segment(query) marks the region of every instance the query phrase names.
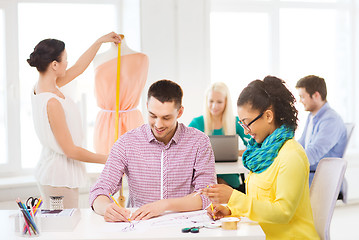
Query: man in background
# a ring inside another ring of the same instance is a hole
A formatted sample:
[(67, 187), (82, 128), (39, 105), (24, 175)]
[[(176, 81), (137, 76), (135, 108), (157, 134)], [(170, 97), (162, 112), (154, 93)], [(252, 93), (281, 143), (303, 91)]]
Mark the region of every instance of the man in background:
[(335, 157), (342, 158), (347, 142), (347, 137), (346, 128), (342, 119), (337, 112), (330, 107), (326, 99), (327, 95), (327, 90), (325, 80), (319, 76), (309, 75), (299, 80), (296, 85), (300, 97), (300, 101), (304, 106), (305, 110), (310, 112), (308, 116), (302, 136), (298, 141), (304, 147), (310, 163), (310, 167), (309, 184), (311, 185), (317, 166), (320, 160), (326, 157)]

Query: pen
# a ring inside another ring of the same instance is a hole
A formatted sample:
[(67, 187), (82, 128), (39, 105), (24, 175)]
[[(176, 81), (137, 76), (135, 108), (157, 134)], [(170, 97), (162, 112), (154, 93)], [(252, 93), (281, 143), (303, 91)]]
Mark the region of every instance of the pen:
[[(109, 195), (118, 207), (122, 208), (123, 207), (119, 205), (119, 204), (112, 195), (110, 192)], [(129, 221), (131, 222), (131, 220), (129, 217), (128, 220)], [(131, 214), (132, 216), (132, 213)]]

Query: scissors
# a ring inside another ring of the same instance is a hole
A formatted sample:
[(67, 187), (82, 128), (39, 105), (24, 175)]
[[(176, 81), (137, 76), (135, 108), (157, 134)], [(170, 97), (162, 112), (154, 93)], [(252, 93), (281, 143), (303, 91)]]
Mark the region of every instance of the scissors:
[(28, 209), (32, 209), (31, 208), (36, 206), (38, 204), (39, 200), (38, 198), (34, 197), (29, 197), (26, 201), (26, 206)]

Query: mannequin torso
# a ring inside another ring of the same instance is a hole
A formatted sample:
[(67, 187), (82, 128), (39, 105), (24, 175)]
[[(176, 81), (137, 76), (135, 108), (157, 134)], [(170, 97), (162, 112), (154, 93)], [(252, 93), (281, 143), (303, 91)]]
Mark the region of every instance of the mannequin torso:
[[(116, 95), (118, 64), (118, 47), (113, 44), (109, 50), (101, 54), (96, 55), (94, 61), (95, 83), (95, 94), (98, 107), (101, 109), (98, 114), (95, 125), (94, 138), (94, 147), (96, 152), (108, 154), (110, 151), (115, 137), (116, 107)], [(119, 136), (130, 130), (138, 127), (143, 124), (143, 118), (141, 113), (137, 108), (140, 101), (141, 95), (146, 83), (149, 63), (148, 56), (140, 52), (134, 51), (128, 47), (122, 38), (121, 47), (121, 60), (120, 64), (121, 68), (120, 75), (119, 100), (119, 121), (118, 132)]]
[[(111, 45), (110, 49), (100, 54), (97, 54), (93, 60), (94, 68), (96, 68), (106, 62), (113, 59), (118, 57), (118, 45), (116, 45), (113, 43), (111, 43)], [(120, 36), (123, 36), (121, 43), (121, 56), (138, 53), (138, 52), (135, 51), (129, 48), (126, 43), (123, 35)]]

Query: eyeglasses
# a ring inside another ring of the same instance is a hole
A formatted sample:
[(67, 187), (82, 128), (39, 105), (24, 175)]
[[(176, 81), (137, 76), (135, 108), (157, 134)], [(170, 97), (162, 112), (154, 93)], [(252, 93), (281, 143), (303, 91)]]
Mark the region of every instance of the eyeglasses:
[(238, 122), (245, 130), (249, 132), (251, 131), (250, 126), (250, 125), (256, 121), (263, 116), (264, 112), (263, 112), (260, 114), (250, 122), (247, 124), (246, 125), (243, 121), (239, 120)]

